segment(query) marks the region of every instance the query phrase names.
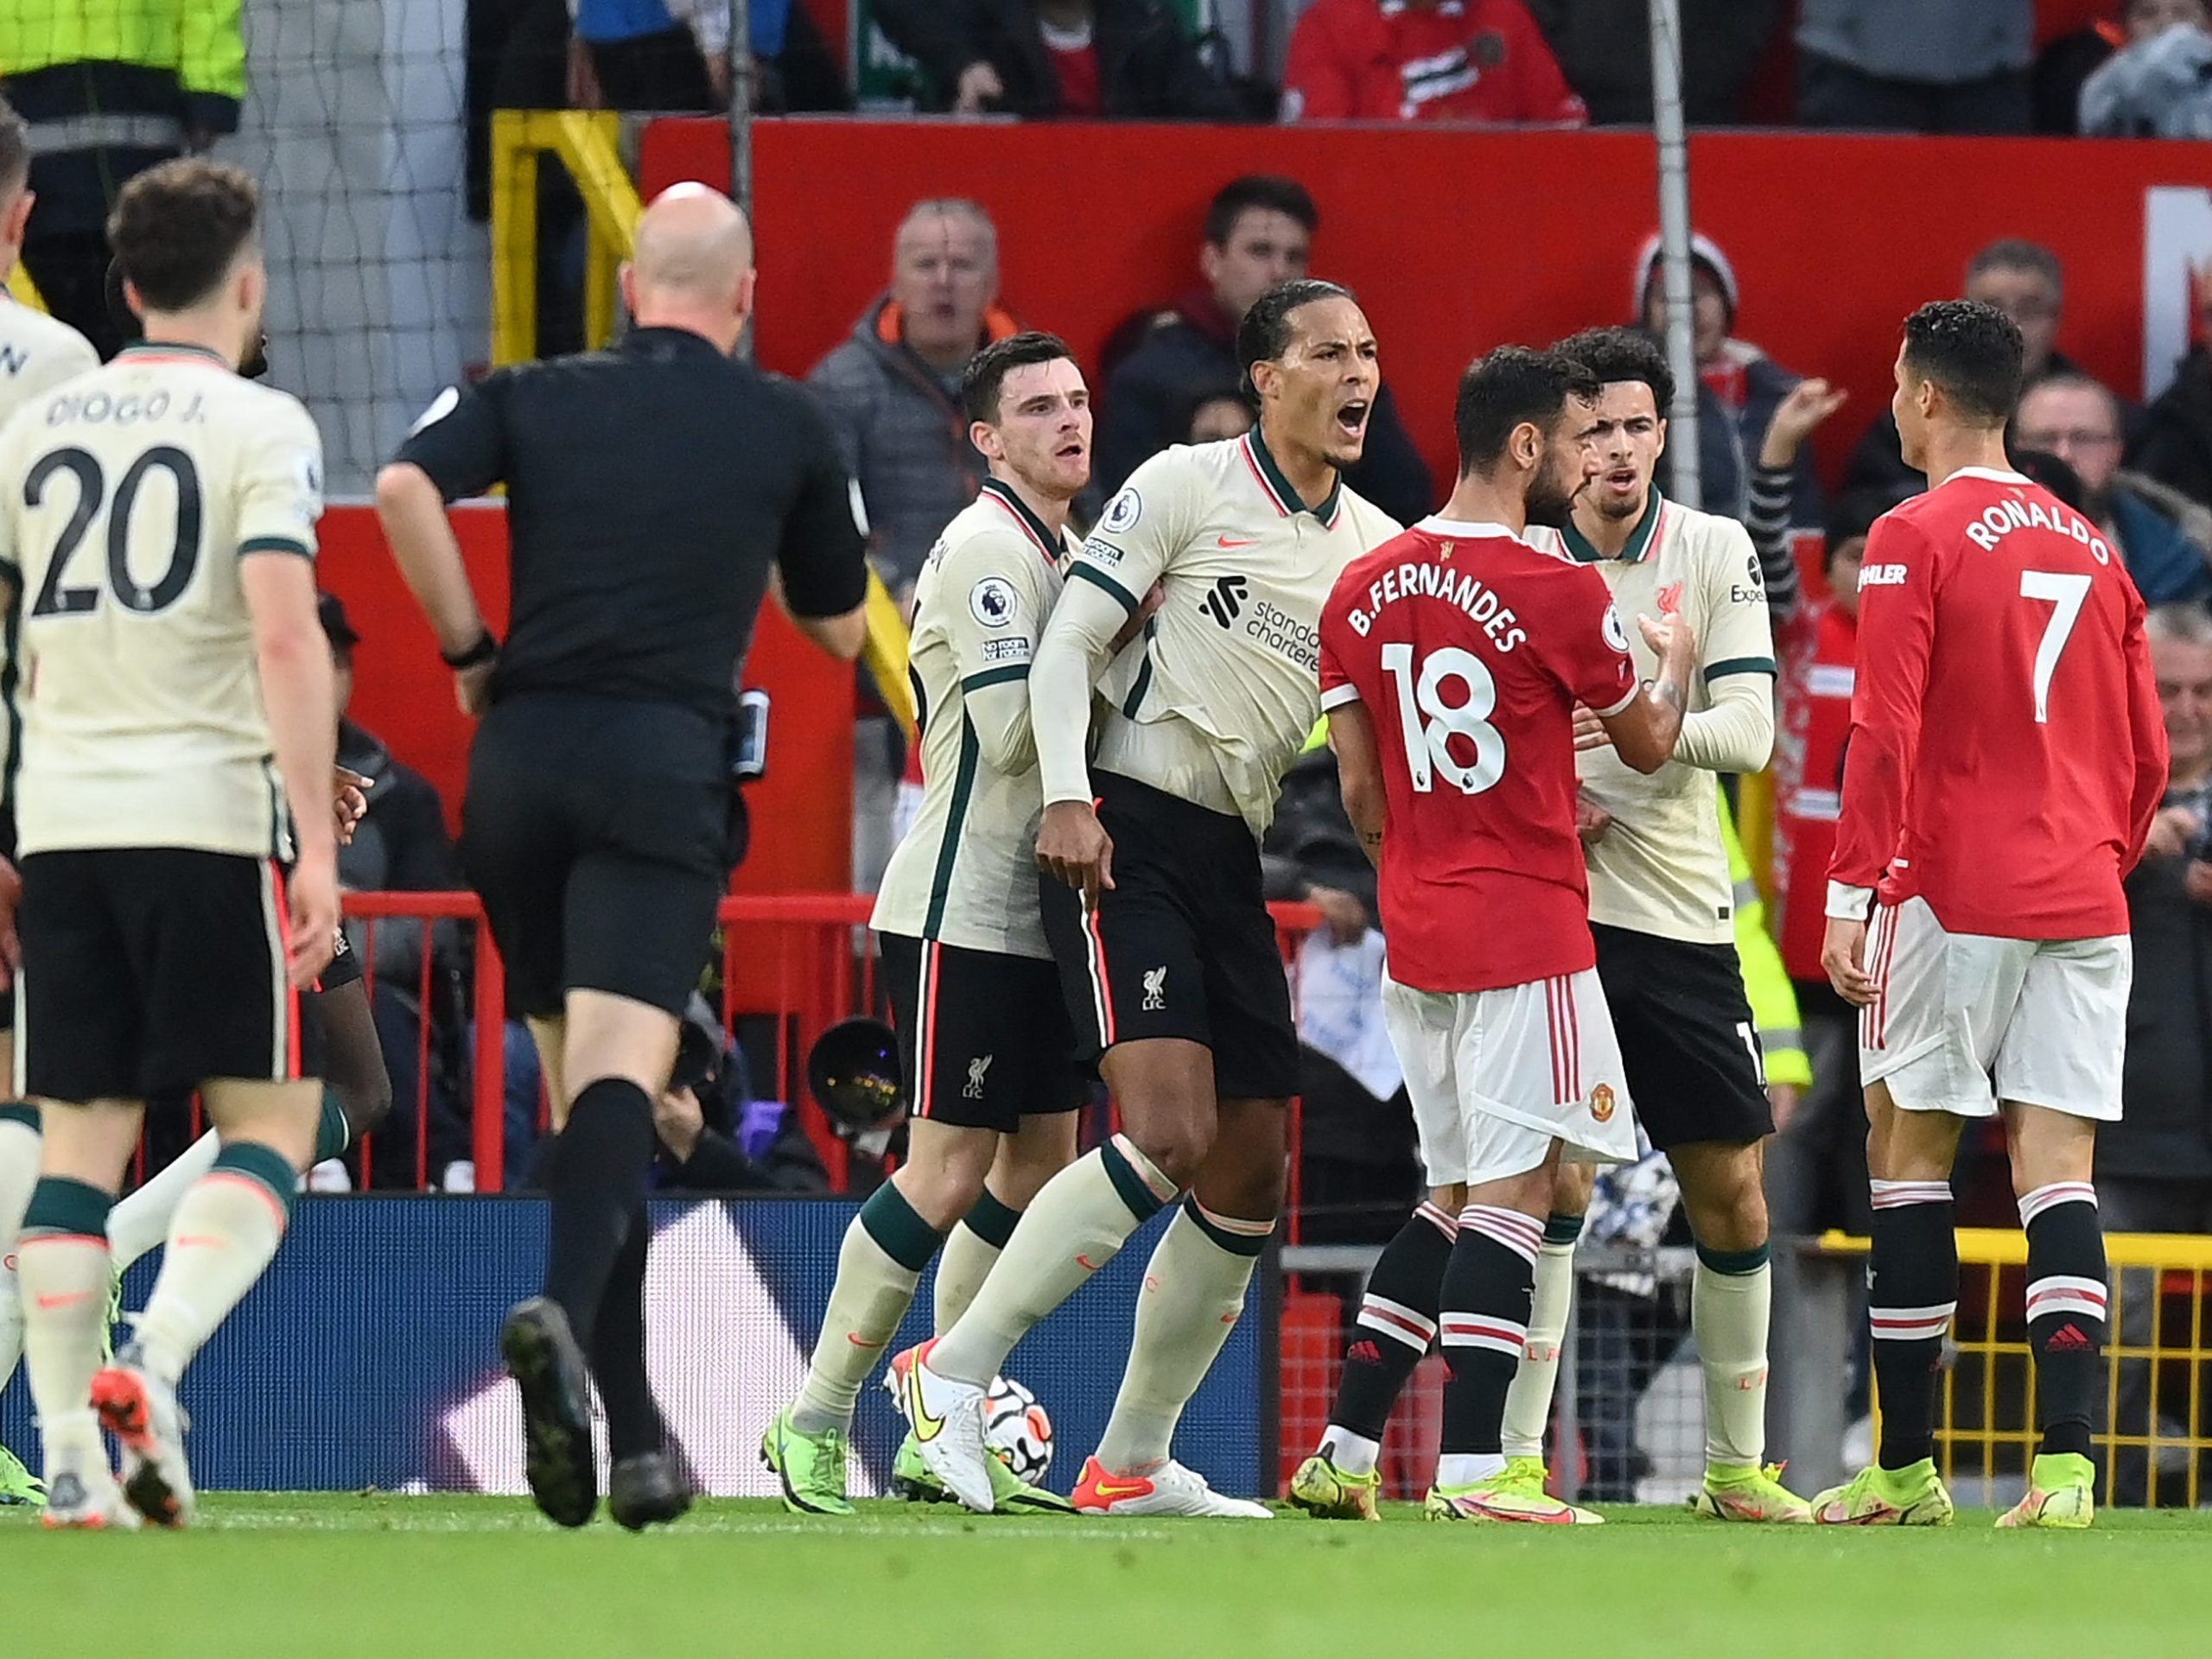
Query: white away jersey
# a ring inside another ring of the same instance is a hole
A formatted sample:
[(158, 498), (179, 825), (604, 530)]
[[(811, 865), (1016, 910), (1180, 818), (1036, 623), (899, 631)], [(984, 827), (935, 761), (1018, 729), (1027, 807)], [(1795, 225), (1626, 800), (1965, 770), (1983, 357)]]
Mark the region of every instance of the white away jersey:
[[(1614, 820), (1602, 840), (1586, 850), (1592, 922), (1688, 942), (1732, 942), (1733, 884), (1720, 835), (1713, 772), (1675, 759), (1649, 776), (1634, 772), (1609, 747), (1580, 753), (1577, 770), (1581, 786)], [(1770, 701), (1776, 666), (1768, 602), (1749, 536), (1738, 522), (1664, 501), (1656, 490), (1621, 556), (1606, 559), (1571, 525), (1564, 532), (1532, 529), (1528, 539), (1597, 568), (1608, 584), (1627, 629), (1639, 677), (1655, 678), (1659, 664), (1632, 621), (1637, 614), (1681, 613), (1694, 631), (1700, 671), (1688, 689), (1687, 711), (1693, 715), (1713, 707), (1713, 684), (1732, 675), (1758, 675)]]
[(1110, 502), (1069, 570), (1135, 609), (1156, 581), (1165, 588), (1133, 693), (1099, 720), (1094, 765), (1225, 814), (1242, 815), (1256, 839), (1273, 819), (1282, 777), (1319, 721), (1319, 619), (1338, 575), (1351, 561), (1400, 532), (1396, 522), (1340, 484), (1318, 508), (1305, 507), (1254, 430), (1236, 440), (1169, 449), (1144, 462)]
[(992, 480), (942, 533), (918, 579), (909, 664), (922, 731), (923, 798), (916, 819), (889, 860), (871, 921), (874, 930), (1002, 954), (1050, 959), (1039, 914), (1035, 842), (1042, 801), (1026, 685), (1037, 640), (1064, 584), (1063, 564), (1075, 545), (1071, 534), (1061, 543), (1007, 486)]
[[(0, 426), (27, 403), (67, 380), (99, 367), (97, 352), (79, 331), (48, 315), (9, 299), (0, 288)], [(0, 716), (0, 799), (13, 785), (19, 726), (15, 695), (17, 666), (3, 646), (0, 646), (0, 702), (4, 702), (4, 716)], [(21, 480), (0, 474), (0, 491), (12, 490)]]
[(0, 557), (20, 587), (23, 751), (16, 805), (22, 851), (123, 847), (182, 848), (257, 857), (289, 856), (289, 828), (238, 571), (242, 556), (269, 552), (313, 559), (321, 501), (321, 449), (314, 421), (293, 397), (245, 380), (211, 353), (175, 345), (131, 346), (108, 365), (33, 400), (0, 429)]

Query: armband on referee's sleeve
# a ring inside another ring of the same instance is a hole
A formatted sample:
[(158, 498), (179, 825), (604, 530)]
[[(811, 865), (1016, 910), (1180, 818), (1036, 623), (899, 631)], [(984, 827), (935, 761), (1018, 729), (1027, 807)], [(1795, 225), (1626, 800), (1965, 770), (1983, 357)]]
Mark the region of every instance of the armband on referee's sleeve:
[(1873, 888), (1853, 886), (1832, 880), (1828, 883), (1825, 914), (1828, 918), (1864, 923), (1869, 918), (1874, 893)]

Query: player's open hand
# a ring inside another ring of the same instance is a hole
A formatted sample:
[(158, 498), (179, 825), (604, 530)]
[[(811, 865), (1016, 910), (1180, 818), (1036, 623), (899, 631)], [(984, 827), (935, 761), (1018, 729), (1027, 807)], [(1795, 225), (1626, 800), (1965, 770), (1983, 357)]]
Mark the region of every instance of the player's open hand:
[(1100, 891), (1114, 887), (1111, 874), (1112, 842), (1091, 806), (1080, 801), (1063, 801), (1046, 806), (1035, 849), (1038, 867), (1060, 882), (1082, 891), (1087, 908), (1095, 906)]
[(365, 792), (374, 780), (341, 766), (334, 768), (334, 820), (338, 844), (351, 845), (356, 829), (368, 810)]
[(309, 990), (333, 957), (340, 915), (334, 858), (326, 854), (303, 855), (286, 883), (285, 901), (288, 917), (288, 979), (296, 990)]
[(1599, 718), (1586, 705), (1577, 702), (1572, 708), (1573, 747), (1577, 753), (1611, 747), (1611, 739)]
[(1867, 929), (1866, 923), (1831, 917), (1827, 922), (1821, 962), (1834, 989), (1844, 1000), (1856, 1007), (1865, 1007), (1873, 1002), (1877, 988), (1875, 979), (1864, 968)]

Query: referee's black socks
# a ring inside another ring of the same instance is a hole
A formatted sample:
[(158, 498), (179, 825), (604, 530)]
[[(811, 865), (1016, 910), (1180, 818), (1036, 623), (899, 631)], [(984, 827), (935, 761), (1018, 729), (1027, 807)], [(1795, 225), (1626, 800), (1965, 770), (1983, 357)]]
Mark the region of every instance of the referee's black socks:
[[(630, 1237), (633, 1215), (642, 1211), (656, 1140), (651, 1102), (643, 1088), (626, 1079), (604, 1077), (588, 1084), (576, 1096), (545, 1175), (550, 1212), (543, 1294), (561, 1306), (581, 1347), (595, 1357), (594, 1333), (617, 1262)], [(638, 1276), (642, 1282), (642, 1245), (636, 1253)]]

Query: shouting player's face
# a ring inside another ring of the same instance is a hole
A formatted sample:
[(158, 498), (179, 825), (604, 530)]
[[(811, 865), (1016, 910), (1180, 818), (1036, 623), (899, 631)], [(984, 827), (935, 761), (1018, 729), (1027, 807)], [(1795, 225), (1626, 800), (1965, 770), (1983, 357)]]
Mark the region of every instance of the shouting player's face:
[(1595, 406), (1590, 436), (1594, 478), (1581, 502), (1605, 519), (1617, 521), (1639, 518), (1645, 510), (1659, 458), (1665, 448), (1666, 426), (1651, 388), (1641, 381), (1606, 383)]
[(1000, 387), (999, 418), (995, 423), (977, 423), (972, 438), (987, 459), (1047, 499), (1070, 501), (1089, 483), (1093, 418), (1087, 389), (1078, 367), (1067, 359), (1023, 365), (1007, 371)]
[(1294, 445), (1340, 469), (1357, 462), (1363, 452), (1367, 423), (1380, 384), (1378, 347), (1360, 307), (1347, 298), (1328, 298), (1299, 307), (1288, 318), (1290, 338), (1279, 359), (1255, 366), (1271, 446)]
[(1530, 481), (1525, 499), (1525, 519), (1529, 525), (1560, 529), (1568, 524), (1573, 510), (1590, 484), (1597, 454), (1592, 431), (1599, 406), (1570, 397), (1552, 427), (1544, 448), (1543, 462)]

